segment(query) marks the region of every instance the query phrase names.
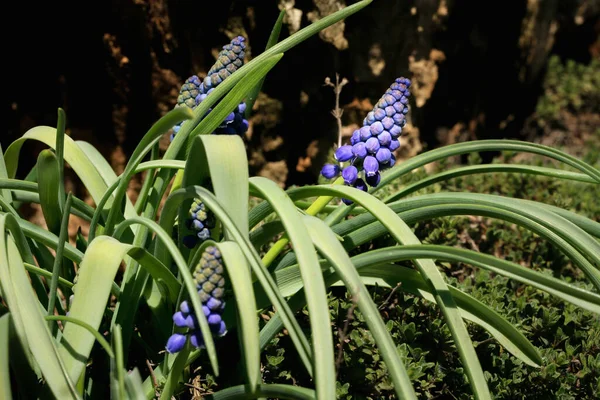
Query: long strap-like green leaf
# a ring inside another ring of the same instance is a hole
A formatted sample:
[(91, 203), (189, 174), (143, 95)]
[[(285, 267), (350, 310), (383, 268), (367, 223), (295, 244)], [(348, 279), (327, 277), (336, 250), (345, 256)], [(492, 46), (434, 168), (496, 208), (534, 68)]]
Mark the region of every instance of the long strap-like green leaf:
[[(448, 287), (442, 275), (435, 265), (431, 260), (422, 259), (414, 261), (415, 266), (422, 275), (430, 288), (450, 330), (454, 340), (474, 394), (477, 399), (487, 399), (491, 398), (482, 369), (463, 321), (456, 304), (449, 292)], [(302, 188), (303, 194), (309, 196), (333, 196), (347, 198), (361, 205), (378, 219), (398, 242), (404, 244), (420, 244), (420, 242), (406, 223), (381, 201), (370, 195), (352, 187), (337, 185), (322, 185)]]

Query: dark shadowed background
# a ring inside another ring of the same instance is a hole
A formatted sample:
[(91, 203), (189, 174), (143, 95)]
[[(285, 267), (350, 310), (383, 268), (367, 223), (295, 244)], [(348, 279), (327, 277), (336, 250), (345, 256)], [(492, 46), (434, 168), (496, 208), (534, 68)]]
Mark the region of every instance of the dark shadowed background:
[[(365, 9), (289, 51), (268, 76), (255, 108), (248, 137), (248, 151), (252, 174), (266, 175), (284, 185), (315, 183), (321, 165), (337, 136), (337, 124), (330, 112), (335, 102), (333, 90), (323, 84), (326, 77), (334, 78), (336, 73), (349, 80), (342, 93), (344, 134), (349, 135), (396, 76), (408, 76), (414, 81), (410, 123), (399, 157), (409, 157), (420, 150), (463, 140), (508, 137), (535, 140), (549, 132), (533, 122), (550, 55), (585, 63), (600, 55), (599, 32), (600, 1), (592, 0), (453, 1), (449, 0), (376, 0)], [(193, 73), (203, 77), (214, 61), (216, 53), (235, 35), (245, 35), (249, 44), (248, 59), (262, 52), (280, 9), (288, 10), (281, 38), (354, 1), (323, 0), (241, 1), (223, 0), (216, 2), (181, 0), (114, 0), (85, 2), (16, 2), (6, 14), (11, 31), (4, 86), (8, 93), (8, 128), (0, 137), (3, 148), (35, 125), (55, 125), (57, 106), (66, 109), (68, 133), (74, 138), (89, 141), (99, 148), (117, 171), (121, 171), (128, 155), (151, 124), (174, 105), (180, 84)], [(23, 163), (35, 163), (35, 156), (22, 158)], [(37, 147), (28, 149), (34, 156)]]

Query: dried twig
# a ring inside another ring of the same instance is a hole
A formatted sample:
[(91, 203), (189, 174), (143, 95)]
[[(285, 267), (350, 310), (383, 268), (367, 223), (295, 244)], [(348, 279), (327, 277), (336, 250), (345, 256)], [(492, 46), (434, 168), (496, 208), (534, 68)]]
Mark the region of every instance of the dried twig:
[(160, 396), (158, 389), (159, 385), (153, 370), (152, 365), (148, 359), (146, 359), (146, 363), (147, 367), (149, 370), (152, 380), (155, 391), (155, 397), (157, 398), (161, 397)]
[(398, 282), (396, 286), (392, 289), (388, 296), (384, 301), (378, 308), (380, 310), (384, 308), (387, 305), (394, 294), (400, 287), (401, 286), (401, 282)]
[(348, 82), (347, 78), (343, 78), (340, 83), (339, 74), (336, 73), (336, 80), (335, 84), (331, 82), (331, 80), (328, 76), (325, 80), (325, 85), (333, 88), (335, 95), (335, 107), (332, 111), (332, 115), (336, 118), (338, 126), (338, 149), (342, 144), (342, 122), (341, 118), (344, 110), (340, 108), (339, 104), (339, 100), (342, 89)]

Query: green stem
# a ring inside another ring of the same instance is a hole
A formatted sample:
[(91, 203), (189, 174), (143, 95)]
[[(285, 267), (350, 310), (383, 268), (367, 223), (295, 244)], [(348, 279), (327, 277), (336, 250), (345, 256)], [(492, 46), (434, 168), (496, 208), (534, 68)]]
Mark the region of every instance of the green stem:
[[(269, 250), (265, 255), (262, 260), (264, 265), (267, 267), (272, 263), (283, 250), (289, 242), (289, 238), (285, 235), (275, 243)], [(319, 196), (305, 212), (309, 215), (314, 216), (323, 210), (329, 203), (334, 197), (332, 196)], [(343, 184), (343, 177), (338, 177), (331, 185), (336, 185)]]
[[(69, 193), (66, 200), (58, 243), (54, 263), (51, 281), (50, 283), (49, 300), (47, 310), (48, 315), (52, 315), (54, 312), (55, 303), (57, 295), (57, 289), (59, 276), (63, 265), (63, 256), (64, 244), (68, 239), (68, 225), (72, 199), (72, 194)], [(50, 329), (52, 329), (52, 322), (49, 322)]]

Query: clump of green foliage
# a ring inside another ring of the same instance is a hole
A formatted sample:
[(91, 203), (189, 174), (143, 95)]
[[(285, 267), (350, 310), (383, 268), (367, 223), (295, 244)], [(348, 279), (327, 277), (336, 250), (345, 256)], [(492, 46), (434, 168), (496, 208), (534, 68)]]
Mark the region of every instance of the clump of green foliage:
[[(185, 101), (196, 95), (196, 108), (176, 107), (151, 126), (132, 153), (123, 172), (118, 177), (95, 147), (66, 135), (67, 118), (60, 108), (56, 127), (37, 126), (0, 152), (0, 398), (139, 399), (205, 397), (216, 400), (239, 398), (332, 399), (337, 397), (414, 399), (430, 395), (490, 400), (494, 397), (516, 398), (532, 387), (544, 398), (561, 395), (587, 396), (597, 384), (597, 318), (600, 313), (600, 223), (593, 207), (600, 180), (597, 158), (587, 163), (553, 147), (513, 140), (478, 140), (436, 148), (392, 166), (390, 136), (405, 118), (408, 85), (391, 90), (368, 116), (359, 136), (378, 135), (361, 144), (378, 157), (364, 156), (365, 181), (377, 176), (379, 161), (390, 166), (378, 181), (359, 187), (356, 166), (345, 165), (341, 178), (327, 184), (284, 189), (265, 177), (250, 177), (244, 139), (237, 135), (211, 134), (228, 122), (242, 122), (269, 71), (296, 45), (367, 6), (372, 0), (363, 0), (319, 20), (279, 42), (278, 38), (285, 14), (281, 12), (265, 50), (239, 69), (200, 81), (193, 77), (183, 89)], [(448, 168), (455, 157), (492, 151), (518, 153), (495, 163)], [(74, 170), (94, 201), (93, 207), (66, 189), (64, 179), (66, 167)], [(24, 171), (19, 160), (26, 140), (46, 144), (33, 169)], [(70, 214), (89, 222), (89, 233), (69, 241)], [(28, 204), (39, 204), (46, 225), (31, 224), (21, 208)], [(146, 171), (136, 202), (127, 195), (132, 177)], [(342, 146), (340, 162), (357, 162), (362, 150)], [(178, 125), (179, 129), (163, 155), (159, 150), (159, 141)], [(572, 188), (556, 201), (542, 193), (563, 193), (554, 183), (560, 179)], [(532, 153), (554, 161), (543, 166), (526, 164)], [(541, 186), (526, 183), (524, 175), (542, 176)], [(189, 231), (205, 242), (187, 241)], [(424, 172), (421, 168), (438, 163), (438, 170)], [(241, 54), (241, 45), (232, 42), (232, 52)], [(586, 200), (581, 184), (594, 193)], [(239, 105), (251, 99), (245, 111)], [(554, 379), (564, 372), (567, 380)]]
[[(600, 329), (598, 316), (538, 290), (484, 270), (476, 269), (462, 263), (440, 263), (449, 279), (449, 283), (488, 305), (525, 333), (526, 337), (540, 350), (545, 363), (541, 369), (529, 366), (509, 353), (478, 325), (470, 324), (469, 329), (491, 390), (498, 399), (517, 399), (546, 398), (571, 399), (594, 398), (600, 388)], [(401, 285), (390, 288), (373, 288), (371, 294), (407, 366), (408, 372), (419, 398), (447, 398), (468, 399), (472, 396), (448, 329), (435, 305), (409, 293), (403, 293)], [(416, 224), (414, 230), (423, 243), (463, 247), (498, 256), (591, 290), (584, 276), (569, 260), (546, 241), (527, 230), (503, 221), (476, 217), (445, 217)], [(344, 399), (372, 399), (393, 398), (393, 387), (374, 340), (352, 298), (341, 288), (336, 288), (328, 295), (335, 340), (342, 344), (343, 352), (338, 365), (338, 396)], [(552, 178), (512, 174), (482, 174), (461, 177), (439, 183), (417, 192), (422, 194), (446, 191), (475, 191), (538, 201), (563, 207), (600, 222), (600, 187), (563, 181)], [(294, 372), (295, 357), (286, 349), (289, 338), (282, 334), (272, 342), (264, 356), (265, 373), (273, 382), (288, 383), (305, 379)], [(392, 184), (388, 192), (393, 192), (428, 175), (423, 168)], [(367, 248), (378, 248), (390, 245), (392, 238), (383, 236), (363, 246)], [(600, 153), (591, 145), (585, 160), (600, 167)], [(502, 153), (493, 163), (513, 162), (515, 154)], [(535, 166), (548, 165), (542, 158), (532, 157), (526, 163)], [(469, 165), (477, 165), (482, 160), (476, 154), (468, 159)], [(441, 163), (432, 174), (452, 167), (447, 163)], [(384, 197), (390, 193), (384, 192), (378, 196)]]
[(536, 110), (538, 121), (541, 126), (560, 124), (560, 114), (561, 110), (577, 112), (596, 110), (600, 107), (600, 60), (596, 58), (586, 65), (569, 60), (563, 63), (558, 56), (552, 56), (549, 61), (547, 74), (544, 81), (544, 94), (538, 103)]

